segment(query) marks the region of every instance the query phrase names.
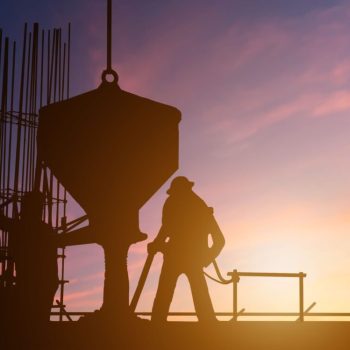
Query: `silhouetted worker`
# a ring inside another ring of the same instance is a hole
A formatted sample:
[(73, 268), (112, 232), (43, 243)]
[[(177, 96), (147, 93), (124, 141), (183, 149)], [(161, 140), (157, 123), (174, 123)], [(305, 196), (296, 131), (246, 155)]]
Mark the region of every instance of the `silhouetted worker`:
[[(164, 205), (163, 209), (162, 226), (156, 239), (148, 245), (149, 253), (163, 252), (164, 258), (162, 270), (160, 275), (159, 284), (152, 311), (152, 321), (159, 322), (166, 321), (167, 316), (178, 278), (182, 273), (186, 274), (190, 284), (195, 308), (199, 321), (212, 321), (216, 320), (214, 311), (202, 267), (208, 266), (217, 256), (223, 248), (225, 241), (222, 233), (213, 215), (213, 209), (208, 207), (204, 201), (192, 191), (194, 183), (189, 181), (186, 177), (180, 176), (173, 180), (168, 191), (169, 196)], [(208, 241), (210, 234), (213, 242), (210, 248)]]
[(39, 323), (49, 321), (50, 314), (53, 301), (58, 285), (57, 249), (55, 239), (55, 234), (48, 224), (42, 221), (42, 216), (44, 204), (44, 197), (42, 193), (38, 192), (29, 192), (23, 197), (21, 206), (20, 219), (12, 219), (0, 214), (0, 228), (9, 232), (9, 238), (12, 243), (12, 254), (15, 262), (16, 270), (16, 301), (17, 317), (23, 322)]

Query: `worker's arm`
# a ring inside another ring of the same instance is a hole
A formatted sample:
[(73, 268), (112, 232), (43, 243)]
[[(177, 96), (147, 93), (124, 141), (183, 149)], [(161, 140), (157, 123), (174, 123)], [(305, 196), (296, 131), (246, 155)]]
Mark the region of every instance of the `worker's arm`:
[(14, 223), (14, 219), (9, 218), (1, 213), (0, 214), (0, 229), (6, 231), (13, 231)]
[(148, 244), (148, 253), (156, 253), (157, 251), (161, 251), (165, 244), (169, 236), (169, 229), (167, 228), (171, 227), (171, 210), (170, 205), (168, 200), (167, 200), (164, 205), (163, 209), (162, 218), (162, 225), (154, 241)]
[(147, 248), (149, 254), (155, 253), (162, 250), (163, 247), (168, 237), (166, 226), (162, 225), (157, 236), (156, 237), (151, 243), (149, 243)]
[(221, 230), (213, 214), (213, 212), (210, 217), (209, 224), (210, 234), (212, 238), (212, 246), (209, 248), (208, 265), (219, 255), (223, 248), (225, 244), (225, 239)]

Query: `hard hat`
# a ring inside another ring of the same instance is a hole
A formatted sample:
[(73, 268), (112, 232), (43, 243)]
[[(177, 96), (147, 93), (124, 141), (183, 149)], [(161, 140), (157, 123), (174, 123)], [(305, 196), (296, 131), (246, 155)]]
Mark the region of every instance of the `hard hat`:
[(194, 187), (194, 182), (190, 181), (184, 176), (178, 176), (172, 180), (170, 187), (167, 192), (169, 194), (171, 194), (179, 190), (188, 189), (192, 189), (193, 185)]

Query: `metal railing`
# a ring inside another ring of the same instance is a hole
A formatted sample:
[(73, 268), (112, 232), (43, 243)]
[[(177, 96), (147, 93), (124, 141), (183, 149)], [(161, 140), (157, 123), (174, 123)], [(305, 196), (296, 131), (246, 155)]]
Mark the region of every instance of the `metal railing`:
[[(316, 304), (314, 301), (307, 309), (304, 309), (304, 279), (307, 275), (303, 272), (295, 273), (273, 273), (251, 272), (240, 272), (235, 269), (231, 272), (227, 273), (228, 279), (224, 279), (216, 263), (215, 264), (215, 269), (218, 275), (219, 281), (206, 274), (210, 278), (222, 284), (232, 284), (233, 288), (233, 298), (232, 296), (233, 306), (231, 312), (216, 312), (215, 315), (220, 317), (231, 317), (231, 321), (235, 322), (242, 317), (296, 317), (296, 321), (301, 322), (305, 321), (305, 317), (350, 317), (350, 312), (310, 312)], [(298, 294), (299, 308), (298, 312), (246, 312), (244, 308), (238, 311), (238, 283), (242, 277), (252, 277), (283, 278), (297, 278), (299, 283)], [(62, 308), (64, 311), (64, 315), (69, 321), (73, 321), (72, 317), (86, 316), (94, 312), (69, 312), (64, 309), (65, 305), (56, 305), (56, 308), (60, 307), (61, 308), (60, 312), (52, 312), (50, 316), (58, 316), (62, 315)], [(167, 316), (178, 317), (195, 317), (197, 316), (196, 312), (191, 312), (180, 311), (176, 312), (169, 312)], [(138, 316), (151, 317), (153, 312), (146, 311), (138, 311), (134, 313)]]
[(239, 272), (235, 269), (227, 274), (231, 278), (231, 282), (233, 285), (233, 320), (237, 321), (238, 316), (240, 316), (244, 313), (244, 309), (238, 312), (238, 284), (241, 277), (262, 277), (283, 278), (298, 278), (299, 282), (299, 321), (304, 321), (304, 279), (306, 276), (306, 274), (302, 272), (296, 273), (263, 273), (259, 272), (255, 273), (249, 272)]
[[(238, 315), (240, 317), (244, 316), (251, 317), (258, 317), (262, 316), (269, 317), (277, 317), (275, 316), (284, 317), (297, 317), (296, 321), (299, 321), (299, 312), (243, 312)], [(308, 312), (304, 311), (304, 316), (313, 317), (350, 317), (350, 312)], [(196, 312), (169, 312), (167, 316), (174, 317), (195, 317), (197, 316)], [(85, 316), (88, 315), (93, 314), (93, 312), (68, 312), (68, 311), (63, 314), (68, 318), (68, 316), (73, 317)], [(146, 311), (135, 312), (136, 316), (151, 317), (153, 312)], [(233, 317), (233, 312), (216, 312), (215, 315), (221, 317)], [(52, 312), (50, 316), (59, 316), (61, 312)], [(306, 323), (307, 321), (305, 318), (304, 320)], [(72, 321), (72, 319), (69, 320)]]

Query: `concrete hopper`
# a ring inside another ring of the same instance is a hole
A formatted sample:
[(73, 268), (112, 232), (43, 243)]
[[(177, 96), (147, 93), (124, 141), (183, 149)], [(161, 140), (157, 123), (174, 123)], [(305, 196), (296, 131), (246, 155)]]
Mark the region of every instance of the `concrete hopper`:
[(141, 97), (121, 90), (116, 83), (105, 82), (97, 89), (62, 102), (49, 105), (40, 110), (40, 124), (38, 134), (38, 146), (40, 157), (52, 170), (69, 192), (85, 210), (91, 220), (104, 221), (117, 216), (123, 219), (126, 211), (137, 220), (138, 211), (147, 201), (178, 168), (178, 126), (181, 115), (176, 108)]
[(127, 266), (128, 250), (131, 244), (146, 238), (140, 233), (138, 221), (139, 210), (147, 201), (178, 168), (178, 126), (181, 114), (177, 109), (121, 90), (116, 83), (105, 82), (97, 89), (62, 102), (49, 105), (40, 110), (38, 137), (38, 155), (53, 172), (59, 180), (87, 213), (90, 224), (86, 231), (71, 243), (65, 244), (98, 243), (103, 247), (105, 255), (105, 278), (103, 304), (101, 310), (108, 320), (117, 317), (123, 323), (132, 313), (129, 306), (129, 286)]

